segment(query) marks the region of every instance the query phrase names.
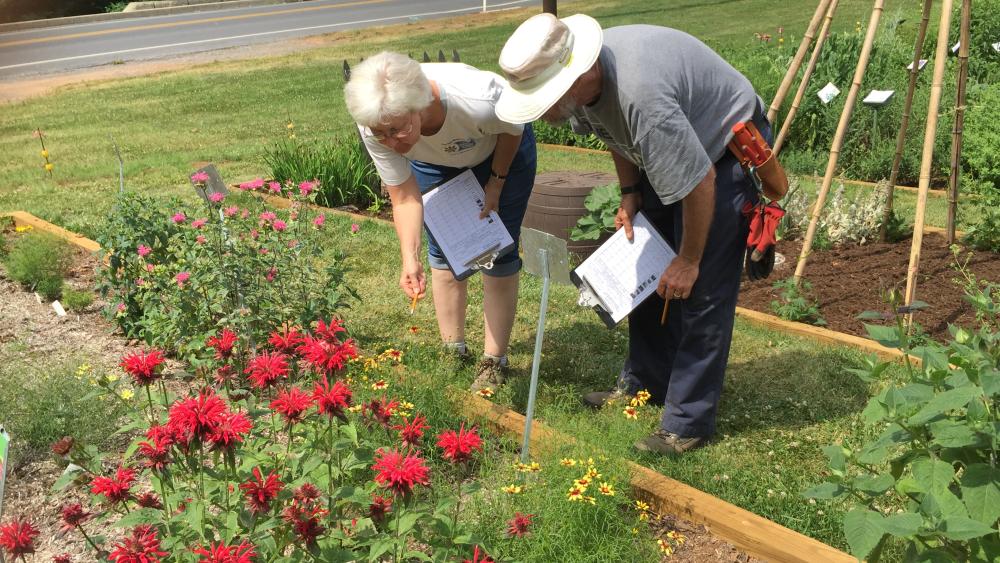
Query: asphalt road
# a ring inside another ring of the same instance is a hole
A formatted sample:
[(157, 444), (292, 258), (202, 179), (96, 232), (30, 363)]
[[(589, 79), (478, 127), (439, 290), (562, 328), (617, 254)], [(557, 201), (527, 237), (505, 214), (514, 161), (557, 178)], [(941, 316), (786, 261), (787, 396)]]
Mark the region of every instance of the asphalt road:
[[(482, 11), (483, 0), (313, 0), (305, 2), (110, 21), (0, 33), (0, 81), (68, 71), (125, 61), (163, 59), (179, 55), (323, 34), (341, 30), (447, 17)], [(488, 9), (494, 10), (538, 4), (538, 0), (487, 0)]]

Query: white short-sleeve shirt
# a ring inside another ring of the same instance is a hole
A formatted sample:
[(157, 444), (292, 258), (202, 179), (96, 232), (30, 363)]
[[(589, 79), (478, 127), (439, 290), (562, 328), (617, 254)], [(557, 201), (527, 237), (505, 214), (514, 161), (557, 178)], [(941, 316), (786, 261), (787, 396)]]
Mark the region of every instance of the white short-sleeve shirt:
[(367, 128), (358, 126), (383, 183), (390, 186), (400, 185), (411, 176), (410, 161), (416, 160), (449, 167), (464, 168), (475, 166), (487, 159), (493, 152), (498, 134), (520, 135), (523, 131), (523, 125), (510, 124), (498, 119), (495, 112), (495, 104), (507, 82), (497, 74), (459, 63), (424, 63), (420, 66), (427, 78), (438, 85), (441, 99), (446, 111), (443, 125), (435, 135), (421, 137), (406, 155), (401, 155), (366, 135), (371, 134)]

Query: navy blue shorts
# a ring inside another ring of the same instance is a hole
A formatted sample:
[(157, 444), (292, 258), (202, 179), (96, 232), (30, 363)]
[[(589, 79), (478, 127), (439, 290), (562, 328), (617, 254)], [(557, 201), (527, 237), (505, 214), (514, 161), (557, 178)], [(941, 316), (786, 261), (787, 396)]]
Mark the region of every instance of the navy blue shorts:
[[(515, 274), (521, 269), (522, 263), (518, 250), (521, 225), (534, 184), (536, 169), (536, 152), (535, 139), (530, 124), (526, 124), (520, 145), (509, 170), (500, 198), (497, 212), (515, 243), (514, 247), (508, 252), (496, 258), (491, 269), (482, 269), (483, 274), (496, 277), (503, 277)], [(461, 173), (466, 169), (443, 166), (420, 161), (411, 161), (411, 170), (422, 194), (427, 192), (436, 185)], [(429, 264), (435, 269), (449, 269), (442, 250), (431, 234), (427, 231)], [(492, 155), (486, 160), (471, 168), (480, 185), (485, 185), (491, 173)]]

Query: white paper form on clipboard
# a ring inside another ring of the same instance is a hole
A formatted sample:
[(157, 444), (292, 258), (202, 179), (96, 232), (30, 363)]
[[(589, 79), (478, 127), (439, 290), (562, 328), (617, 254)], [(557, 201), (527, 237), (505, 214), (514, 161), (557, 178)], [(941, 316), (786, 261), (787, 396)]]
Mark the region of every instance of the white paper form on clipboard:
[(491, 212), (487, 218), (480, 219), (479, 215), (485, 202), (485, 193), (471, 170), (466, 171), (423, 194), (424, 223), (443, 251), (449, 266), (456, 278), (460, 280), (467, 278), (477, 270), (492, 268), (493, 260), (514, 247), (514, 241), (496, 212)]
[(612, 328), (624, 318), (655, 291), (663, 273), (676, 255), (674, 251), (644, 214), (640, 212), (633, 218), (633, 241), (628, 241), (624, 229), (619, 229), (586, 260), (571, 273), (571, 278), (581, 293), (580, 304), (593, 308), (608, 327)]

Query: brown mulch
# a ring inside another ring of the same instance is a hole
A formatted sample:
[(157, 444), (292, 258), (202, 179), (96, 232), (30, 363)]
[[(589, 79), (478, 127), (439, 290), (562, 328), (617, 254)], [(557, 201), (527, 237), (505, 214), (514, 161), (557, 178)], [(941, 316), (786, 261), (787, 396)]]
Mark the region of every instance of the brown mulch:
[(721, 539), (711, 534), (710, 530), (704, 526), (670, 516), (658, 516), (649, 520), (650, 527), (656, 532), (656, 535), (667, 541), (667, 533), (672, 531), (680, 534), (684, 541), (679, 546), (676, 542), (672, 542), (674, 550), (671, 555), (664, 555), (663, 561), (673, 563), (704, 563), (708, 562), (729, 563), (762, 563), (762, 560), (742, 552), (732, 545)]
[[(861, 320), (855, 317), (867, 310), (889, 312), (882, 296), (885, 291), (894, 288), (905, 289), (911, 239), (893, 243), (875, 243), (858, 246), (854, 245), (814, 252), (807, 263), (804, 278), (812, 283), (812, 296), (830, 329), (863, 337), (867, 336)], [(974, 310), (963, 298), (964, 291), (956, 281), (962, 277), (954, 268), (955, 259), (942, 236), (935, 234), (924, 235), (916, 293), (916, 299), (927, 302), (930, 307), (915, 314), (914, 319), (928, 335), (939, 341), (945, 341), (949, 338), (948, 325), (976, 326)], [(780, 291), (771, 286), (775, 281), (792, 276), (801, 248), (800, 241), (780, 241), (777, 249), (785, 258), (785, 262), (777, 266), (769, 279), (757, 282), (743, 281), (738, 305), (751, 309), (772, 314), (771, 301), (779, 299)], [(981, 280), (1000, 281), (1000, 254), (976, 250), (968, 261), (968, 268)], [(963, 251), (962, 260), (969, 252)]]

